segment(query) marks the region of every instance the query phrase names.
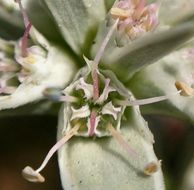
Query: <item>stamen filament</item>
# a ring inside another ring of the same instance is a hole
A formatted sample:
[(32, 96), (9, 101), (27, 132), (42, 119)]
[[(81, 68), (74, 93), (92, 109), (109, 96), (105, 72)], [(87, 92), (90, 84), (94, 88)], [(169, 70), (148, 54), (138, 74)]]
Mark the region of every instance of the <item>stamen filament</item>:
[(50, 150), (44, 160), (40, 167), (35, 171), (39, 173), (42, 169), (43, 170), (46, 165), (55, 152), (62, 147), (64, 143), (65, 143), (76, 134), (80, 126), (78, 125), (76, 125), (76, 126), (69, 131), (68, 131), (66, 135), (55, 144)]
[(23, 36), (21, 40), (21, 52), (23, 57), (26, 57), (27, 55), (27, 46), (29, 33), (32, 25), (33, 24), (29, 23), (26, 28)]
[(21, 11), (24, 22), (25, 27), (27, 28), (27, 27), (30, 22), (27, 15), (25, 10), (24, 9), (22, 5), (21, 0), (15, 0), (18, 4)]
[(111, 134), (120, 145), (126, 150), (129, 155), (132, 155), (137, 157), (138, 155), (135, 150), (132, 149), (128, 144), (122, 137), (120, 133), (112, 126), (113, 125), (109, 123), (107, 127), (107, 128)]
[(78, 102), (78, 98), (73, 96), (67, 95), (63, 96), (61, 96), (59, 100), (62, 101), (67, 102), (74, 103)]
[(98, 65), (100, 60), (107, 45), (113, 33), (116, 28), (119, 21), (119, 19), (117, 19), (111, 29), (110, 29), (102, 43), (102, 46), (101, 44), (100, 48), (97, 53), (94, 59), (94, 64), (96, 64), (96, 67)]
[[(46, 156), (44, 160), (39, 168), (35, 170), (28, 166), (23, 169), (23, 175), (28, 181), (35, 182), (44, 182), (44, 177), (39, 174), (40, 170), (41, 172), (47, 164), (50, 159), (57, 150), (61, 148), (64, 144), (65, 143), (76, 134), (80, 126), (81, 125), (77, 125), (74, 127), (66, 133), (66, 135), (53, 146), (50, 150)], [(41, 176), (41, 181), (40, 179)]]
[(180, 91), (178, 91), (174, 93), (162, 96), (150, 98), (137, 100), (133, 100), (129, 101), (125, 100), (124, 101), (122, 100), (117, 100), (116, 103), (120, 104), (118, 105), (129, 106), (135, 106), (139, 105), (137, 106), (143, 105), (150, 104), (166, 100), (181, 93), (181, 89)]
[(93, 87), (93, 97), (94, 101), (98, 99), (99, 97), (99, 86), (98, 75), (97, 70), (99, 62), (108, 43), (114, 31), (117, 26), (119, 19), (117, 19), (112, 27), (107, 34), (101, 45), (99, 50), (98, 51), (94, 59), (94, 64), (92, 73)]

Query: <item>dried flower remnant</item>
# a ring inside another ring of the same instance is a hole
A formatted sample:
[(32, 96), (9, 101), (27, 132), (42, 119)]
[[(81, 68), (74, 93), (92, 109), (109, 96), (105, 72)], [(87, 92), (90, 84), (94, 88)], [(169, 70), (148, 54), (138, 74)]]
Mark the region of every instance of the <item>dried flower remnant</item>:
[(125, 34), (132, 40), (149, 31), (151, 31), (157, 26), (158, 22), (158, 4), (154, 3), (147, 5), (146, 4), (145, 0), (121, 0), (116, 3), (110, 11), (110, 15), (111, 15), (113, 19), (118, 19), (119, 17), (118, 30), (122, 35)]

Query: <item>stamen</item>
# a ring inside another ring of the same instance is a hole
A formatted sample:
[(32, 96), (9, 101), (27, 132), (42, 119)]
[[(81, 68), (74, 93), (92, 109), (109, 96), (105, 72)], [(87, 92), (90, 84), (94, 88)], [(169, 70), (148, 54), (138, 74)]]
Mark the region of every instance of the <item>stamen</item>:
[(179, 90), (181, 91), (177, 91), (177, 92), (162, 96), (150, 98), (138, 100), (133, 100), (129, 101), (125, 100), (126, 101), (121, 100), (117, 100), (116, 103), (120, 104), (118, 105), (127, 106), (134, 106), (139, 105), (137, 106), (143, 105), (150, 104), (166, 100), (181, 93), (183, 91)]
[(184, 83), (179, 81), (177, 81), (176, 80), (175, 85), (177, 89), (177, 90), (181, 90), (180, 95), (185, 96), (189, 96), (194, 95), (194, 89), (188, 86)]
[(28, 39), (29, 33), (32, 25), (33, 24), (29, 23), (26, 28), (23, 36), (21, 40), (21, 53), (23, 57), (26, 57), (28, 53), (27, 52)]
[(125, 10), (120, 8), (114, 7), (112, 9), (111, 7), (110, 13), (112, 16), (118, 18), (122, 20), (127, 18), (127, 16), (128, 18), (131, 13), (129, 10)]
[(27, 28), (27, 27), (30, 22), (27, 15), (25, 10), (24, 9), (22, 5), (21, 0), (15, 0), (15, 2), (17, 2), (21, 11), (24, 22), (25, 27)]
[(93, 63), (94, 61), (94, 64), (92, 72), (93, 88), (93, 97), (94, 101), (98, 99), (99, 97), (99, 88), (98, 75), (97, 70), (99, 62), (108, 43), (114, 31), (117, 26), (119, 19), (117, 19), (112, 27), (109, 31), (102, 43), (102, 44), (95, 57)]
[(120, 145), (126, 150), (129, 155), (135, 156), (137, 157), (138, 155), (135, 150), (133, 150), (123, 138), (119, 132), (112, 126), (113, 125), (109, 123), (107, 127), (107, 128), (111, 134)]
[(21, 0), (15, 0), (19, 5), (19, 7), (21, 11), (23, 17), (25, 28), (26, 28), (23, 36), (21, 40), (21, 53), (23, 57), (26, 57), (27, 55), (27, 45), (29, 33), (32, 25), (31, 22), (30, 22), (26, 12), (22, 5)]
[(28, 166), (23, 169), (22, 173), (24, 178), (28, 180), (28, 181), (35, 182), (43, 182), (45, 181), (44, 178), (39, 172), (42, 171), (47, 164), (50, 159), (57, 150), (61, 148), (64, 144), (65, 143), (76, 134), (80, 126), (78, 125), (77, 125), (74, 127), (66, 133), (66, 135), (53, 146), (48, 153), (40, 167), (36, 170), (35, 170)]
[(54, 88), (50, 87), (52, 88), (47, 88), (43, 91), (43, 95), (47, 98), (53, 101), (56, 101), (69, 102), (73, 103), (78, 101), (78, 98), (74, 97), (75, 96), (65, 95), (63, 97), (61, 90), (57, 88)]
[(97, 53), (94, 60), (94, 64), (96, 64), (96, 67), (98, 65), (100, 60), (107, 45), (110, 39), (113, 34), (113, 33), (116, 28), (119, 21), (119, 19), (117, 19), (112, 27), (109, 31), (102, 43), (102, 46), (101, 44), (100, 48)]

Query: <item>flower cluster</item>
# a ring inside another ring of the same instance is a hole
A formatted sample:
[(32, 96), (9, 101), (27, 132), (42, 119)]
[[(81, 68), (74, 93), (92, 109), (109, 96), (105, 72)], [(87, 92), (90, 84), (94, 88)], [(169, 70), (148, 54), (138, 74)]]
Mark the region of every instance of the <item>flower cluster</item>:
[(147, 32), (152, 30), (157, 26), (158, 22), (157, 14), (158, 10), (158, 5), (155, 3), (148, 5), (146, 5), (145, 0), (121, 0), (116, 3), (110, 11), (110, 13), (113, 19), (115, 19), (119, 18), (118, 29), (121, 33), (123, 33), (127, 34), (130, 39), (134, 39)]

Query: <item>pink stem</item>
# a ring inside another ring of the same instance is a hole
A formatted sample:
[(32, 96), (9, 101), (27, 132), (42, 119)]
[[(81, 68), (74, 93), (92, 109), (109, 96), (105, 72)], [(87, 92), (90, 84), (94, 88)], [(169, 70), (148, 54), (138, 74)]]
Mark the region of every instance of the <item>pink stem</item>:
[(25, 10), (24, 9), (22, 5), (21, 0), (16, 0), (16, 1), (19, 5), (19, 7), (21, 11), (24, 22), (25, 27), (27, 28), (27, 27), (30, 22), (27, 15)]
[(23, 36), (21, 40), (21, 52), (23, 57), (26, 57), (27, 55), (27, 51), (28, 39), (29, 33), (32, 25), (33, 24), (29, 23), (26, 28)]
[(98, 75), (97, 70), (99, 62), (108, 43), (115, 29), (116, 28), (119, 21), (119, 19), (117, 19), (112, 27), (107, 34), (100, 47), (100, 48), (97, 53), (94, 59), (94, 64), (95, 64), (92, 72), (93, 88), (93, 99), (96, 100), (99, 98), (99, 86)]
[(96, 115), (97, 117), (96, 111), (92, 110), (90, 117), (90, 128), (88, 129), (89, 131), (89, 135), (90, 137), (94, 135), (95, 133), (96, 118)]
[(46, 157), (41, 165), (41, 166), (35, 171), (39, 173), (47, 164), (50, 159), (56, 151), (60, 149), (66, 142), (76, 134), (80, 126), (78, 125), (76, 125), (76, 126), (69, 131), (68, 131), (66, 135), (53, 146), (48, 153)]
[(99, 97), (99, 83), (97, 69), (94, 69), (92, 73), (93, 87), (93, 98), (95, 102)]

